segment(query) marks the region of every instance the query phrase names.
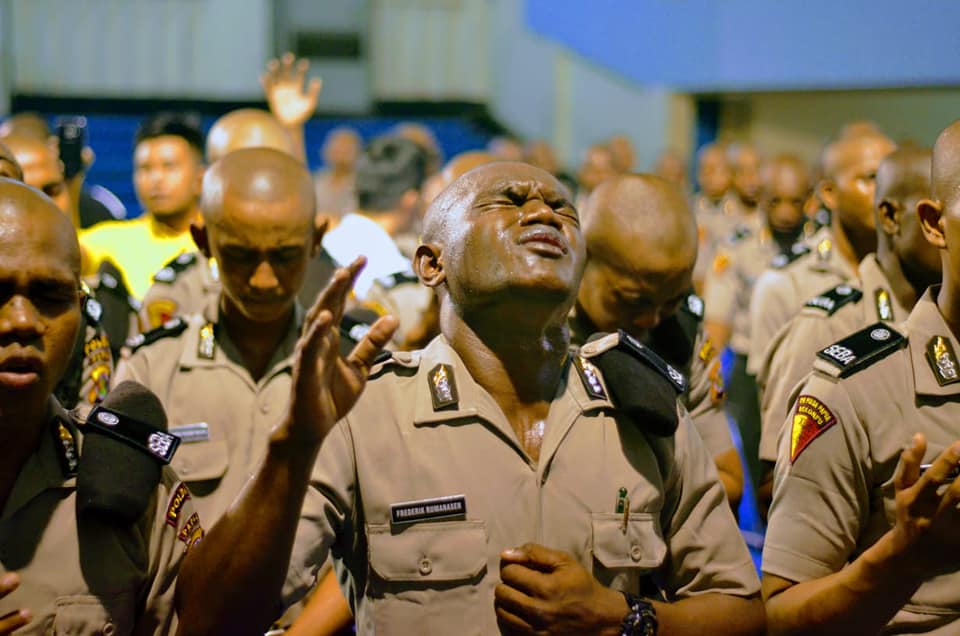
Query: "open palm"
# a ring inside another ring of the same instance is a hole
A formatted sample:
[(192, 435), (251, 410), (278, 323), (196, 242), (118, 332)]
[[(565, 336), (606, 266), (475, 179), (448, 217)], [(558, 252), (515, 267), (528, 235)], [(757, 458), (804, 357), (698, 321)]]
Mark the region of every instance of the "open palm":
[(265, 72), (260, 79), (271, 113), (285, 126), (299, 126), (308, 120), (316, 110), (323, 81), (316, 77), (305, 84), (306, 74), (309, 68), (309, 62), (305, 59), (297, 60), (292, 53), (286, 53), (279, 60), (275, 59), (270, 61)]

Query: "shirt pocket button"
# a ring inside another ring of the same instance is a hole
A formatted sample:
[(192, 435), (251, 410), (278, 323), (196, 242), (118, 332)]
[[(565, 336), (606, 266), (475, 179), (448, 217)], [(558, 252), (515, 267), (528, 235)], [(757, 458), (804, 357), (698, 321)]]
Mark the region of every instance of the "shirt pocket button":
[(428, 557), (424, 557), (420, 560), (419, 569), (420, 574), (426, 576), (432, 573), (432, 565), (431, 561)]

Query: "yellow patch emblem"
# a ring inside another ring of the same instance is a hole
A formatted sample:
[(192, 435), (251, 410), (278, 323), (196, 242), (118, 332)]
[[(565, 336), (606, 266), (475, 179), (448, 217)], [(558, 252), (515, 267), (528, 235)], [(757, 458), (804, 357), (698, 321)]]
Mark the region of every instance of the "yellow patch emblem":
[(149, 328), (153, 329), (162, 325), (174, 317), (178, 308), (177, 303), (169, 299), (158, 299), (148, 304), (147, 309), (147, 314), (149, 322)]
[(801, 395), (798, 399), (792, 422), (790, 454), (792, 464), (810, 444), (815, 439), (832, 426), (836, 424), (837, 419), (827, 406), (811, 395)]

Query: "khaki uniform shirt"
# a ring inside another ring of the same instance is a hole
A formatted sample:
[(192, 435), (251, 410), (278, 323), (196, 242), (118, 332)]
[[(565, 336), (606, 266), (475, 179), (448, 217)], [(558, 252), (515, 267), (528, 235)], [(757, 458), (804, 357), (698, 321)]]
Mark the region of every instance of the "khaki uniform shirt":
[[(701, 324), (703, 300), (692, 293), (686, 300), (687, 308), (679, 311), (688, 311), (690, 317), (696, 319), (697, 325), (693, 346), (687, 359), (681, 360), (669, 355), (675, 343), (661, 341), (667, 330), (657, 329), (642, 341), (681, 371), (688, 379), (688, 390), (682, 395), (681, 400), (690, 413), (697, 431), (711, 456), (716, 457), (734, 447), (724, 407), (725, 393), (719, 354), (706, 335)], [(583, 345), (589, 337), (598, 331), (581, 311), (574, 307), (571, 311), (568, 322), (571, 332), (571, 342), (576, 345)], [(675, 334), (675, 338), (687, 338), (688, 334), (680, 332), (684, 328), (678, 325), (668, 331)]]
[[(894, 474), (902, 451), (916, 432), (923, 432), (929, 441), (924, 462), (930, 462), (960, 436), (960, 377), (956, 355), (960, 345), (936, 307), (935, 294), (928, 290), (902, 326), (906, 341), (890, 329), (877, 325), (860, 331), (858, 345), (846, 339), (830, 347), (834, 359), (847, 360), (847, 377), (839, 378), (840, 364), (818, 359), (812, 376), (804, 385), (781, 440), (763, 557), (763, 571), (798, 583), (824, 577), (846, 566), (895, 525)], [(887, 633), (914, 633), (957, 634), (960, 627), (960, 571), (927, 580), (887, 627)], [(857, 367), (858, 363), (887, 343), (886, 357)]]
[(705, 320), (731, 326), (729, 347), (737, 354), (745, 354), (749, 351), (750, 335), (750, 318), (749, 311), (751, 296), (755, 283), (779, 250), (777, 243), (771, 237), (769, 232), (765, 229), (757, 233), (739, 232), (719, 247), (712, 266), (706, 277), (704, 288)]
[(895, 297), (888, 282), (875, 257), (872, 253), (862, 261), (858, 269), (859, 281), (856, 285), (841, 284), (823, 295), (815, 297), (809, 301), (781, 335), (782, 339), (776, 347), (770, 347), (758, 376), (758, 383), (762, 385), (760, 460), (776, 462), (778, 440), (781, 428), (796, 397), (796, 391), (811, 371), (818, 351), (848, 335), (878, 321), (892, 322), (904, 320), (908, 313)]
[[(571, 365), (548, 414), (539, 463), (527, 457), (496, 401), (472, 379), (458, 355), (441, 336), (420, 352), (394, 354), (392, 361), (373, 369), (370, 381), (355, 408), (334, 428), (322, 446), (303, 508), (284, 592), (287, 601), (305, 592), (329, 547), (346, 572), (346, 596), (351, 600), (359, 633), (499, 634), (494, 611), (494, 588), (499, 580), (500, 551), (532, 541), (573, 554), (604, 586), (638, 593), (642, 581), (654, 581), (669, 601), (714, 591), (748, 597), (758, 590), (756, 575), (712, 463), (682, 407), (678, 432), (671, 438), (648, 437), (637, 424), (614, 417), (600, 371), (590, 364), (592, 381)], [(615, 512), (621, 487), (628, 493), (628, 514)]]
[(55, 396), (61, 404), (70, 409), (80, 408), (83, 415), (104, 398), (109, 388), (114, 366), (111, 344), (100, 322), (102, 309), (98, 301), (91, 294), (85, 296), (82, 302), (82, 322), (68, 367), (54, 391)]
[(137, 349), (131, 357), (118, 365), (115, 383), (134, 379), (158, 395), (166, 411), (169, 432), (181, 437), (182, 442), (171, 465), (192, 490), (196, 506), (208, 524), (220, 517), (255, 471), (266, 450), (269, 433), (282, 416), (290, 398), (293, 355), (302, 320), (302, 310), (297, 306), (295, 317), (269, 365), (269, 369), (259, 381), (254, 381), (241, 361), (241, 356), (218, 320), (217, 303), (212, 303), (200, 314), (178, 319), (167, 335)]
[(218, 299), (221, 289), (219, 269), (215, 260), (209, 259), (199, 252), (188, 252), (180, 255), (169, 262), (153, 276), (153, 283), (143, 298), (141, 320), (147, 330), (154, 329), (176, 316), (198, 313), (212, 301)]
[(823, 228), (810, 239), (811, 251), (783, 267), (766, 270), (756, 282), (750, 304), (750, 340), (747, 369), (753, 375), (757, 374), (766, 352), (780, 329), (784, 328), (799, 311), (805, 301), (841, 283), (850, 281), (857, 274), (834, 246), (830, 228)]
[(17, 572), (22, 579), (19, 588), (0, 600), (0, 616), (25, 607), (31, 610), (34, 619), (16, 634), (125, 635), (150, 635), (171, 634), (175, 631), (174, 592), (178, 568), (188, 548), (204, 534), (187, 491), (169, 468), (163, 468), (161, 482), (142, 520), (129, 525), (116, 525), (92, 516), (77, 517), (76, 434), (71, 418), (52, 400), (49, 434), (42, 435), (39, 450), (27, 460), (0, 515), (0, 573)]

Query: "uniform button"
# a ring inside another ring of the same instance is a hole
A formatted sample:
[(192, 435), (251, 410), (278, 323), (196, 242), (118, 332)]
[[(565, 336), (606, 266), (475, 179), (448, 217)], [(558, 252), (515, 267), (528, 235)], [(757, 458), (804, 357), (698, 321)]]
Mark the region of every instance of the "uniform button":
[(261, 413), (265, 414), (269, 413), (270, 409), (270, 406), (268, 402), (265, 402), (261, 403), (260, 408)]
[(432, 571), (432, 565), (431, 560), (427, 557), (423, 557), (420, 562), (419, 567), (419, 571), (423, 576), (429, 575)]
[(630, 552), (630, 556), (632, 560), (636, 562), (640, 561), (643, 555), (640, 545), (636, 544), (631, 546)]
[(116, 630), (115, 625), (111, 622), (107, 622), (104, 626), (101, 632), (104, 636), (114, 636)]

